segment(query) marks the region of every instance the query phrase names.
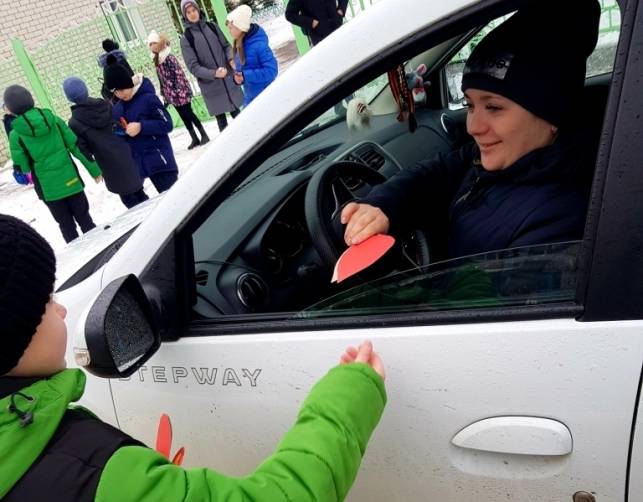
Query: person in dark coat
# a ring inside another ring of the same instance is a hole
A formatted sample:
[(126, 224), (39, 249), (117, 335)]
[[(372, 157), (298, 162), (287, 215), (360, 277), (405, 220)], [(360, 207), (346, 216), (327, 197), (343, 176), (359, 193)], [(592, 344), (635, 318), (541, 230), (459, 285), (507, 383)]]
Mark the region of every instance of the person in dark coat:
[[(396, 232), (405, 227), (431, 226), (437, 220), (448, 220), (449, 256), (455, 257), (508, 248), (582, 239), (589, 193), (586, 173), (592, 169), (590, 149), (576, 131), (574, 97), (580, 95), (584, 85), (586, 60), (596, 45), (600, 8), (596, 1), (573, 0), (556, 10), (555, 20), (549, 18), (548, 2), (530, 3), (486, 36), (473, 51), (465, 66), (462, 85), (468, 107), (467, 130), (475, 141), (459, 150), (422, 163), (416, 168), (402, 171), (383, 184), (375, 187), (361, 202), (347, 204), (342, 213), (342, 223), (346, 223), (345, 238), (348, 245), (356, 244), (377, 233)], [(565, 58), (552, 58), (558, 47), (565, 47)], [(541, 37), (542, 26), (547, 26), (547, 37)]]
[(278, 66), (277, 61), (269, 45), (267, 34), (260, 26), (251, 22), (252, 10), (248, 5), (241, 5), (228, 14), (226, 24), (234, 41), (233, 50), (233, 56), (235, 64), (234, 81), (239, 85), (243, 84), (244, 92), (244, 106), (246, 106), (276, 78), (278, 73)]
[(313, 45), (317, 44), (331, 33), (342, 25), (346, 12), (348, 0), (289, 0), (286, 8), (285, 15), (286, 19), (291, 23), (299, 26), (308, 37)]
[(230, 113), (233, 118), (237, 116), (243, 101), (243, 93), (240, 86), (236, 85), (232, 77), (234, 69), (231, 48), (227, 40), (217, 25), (206, 21), (201, 14), (199, 7), (194, 0), (181, 0), (181, 12), (184, 17), (185, 31), (180, 40), (181, 49), (184, 61), (190, 72), (196, 77), (209, 114), (215, 116), (220, 132), (227, 127), (226, 113)]
[(124, 205), (130, 208), (148, 199), (143, 189), (143, 184), (136, 165), (133, 160), (129, 146), (123, 138), (114, 134), (111, 110), (111, 106), (107, 101), (90, 97), (85, 83), (81, 78), (71, 76), (64, 80), (63, 85), (64, 94), (71, 103), (71, 117), (68, 123), (78, 139), (77, 143), (82, 152), (90, 158), (94, 158), (101, 170), (107, 189), (111, 192), (119, 195)]
[(158, 192), (161, 193), (169, 189), (178, 179), (178, 169), (169, 136), (173, 127), (171, 117), (156, 94), (155, 89), (150, 80), (138, 74), (131, 78), (126, 68), (118, 64), (108, 64), (105, 74), (105, 82), (119, 100), (112, 109), (112, 118), (117, 125), (118, 130), (125, 135), (141, 177), (145, 178), (149, 177)]
[(105, 39), (102, 43), (103, 53), (99, 55), (97, 59), (98, 65), (103, 71), (103, 84), (101, 90), (101, 95), (106, 101), (115, 102), (115, 96), (109, 90), (105, 84), (104, 77), (104, 71), (108, 64), (108, 57), (110, 62), (114, 62), (119, 64), (126, 68), (131, 77), (135, 74), (130, 65), (124, 52), (120, 48), (118, 42), (110, 39)]

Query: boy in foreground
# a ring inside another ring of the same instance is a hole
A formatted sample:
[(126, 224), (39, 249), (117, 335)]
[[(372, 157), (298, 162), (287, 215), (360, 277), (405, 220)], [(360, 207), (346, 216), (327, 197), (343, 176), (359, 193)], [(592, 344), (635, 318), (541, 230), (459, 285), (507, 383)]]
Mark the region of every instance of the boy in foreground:
[(83, 409), (68, 406), (83, 395), (85, 374), (79, 369), (65, 369), (66, 329), (64, 319), (67, 311), (52, 298), (55, 275), (55, 258), (48, 243), (25, 223), (13, 217), (0, 215), (0, 331), (3, 346), (0, 356), (0, 470), (0, 499), (6, 502), (23, 501), (68, 501), (86, 500), (126, 502), (165, 501), (339, 501), (344, 500), (355, 478), (368, 441), (381, 416), (386, 401), (383, 364), (369, 342), (347, 349), (341, 358), (341, 365), (334, 368), (314, 386), (301, 408), (296, 423), (283, 437), (274, 453), (251, 474), (242, 478), (232, 478), (206, 468), (184, 469)]

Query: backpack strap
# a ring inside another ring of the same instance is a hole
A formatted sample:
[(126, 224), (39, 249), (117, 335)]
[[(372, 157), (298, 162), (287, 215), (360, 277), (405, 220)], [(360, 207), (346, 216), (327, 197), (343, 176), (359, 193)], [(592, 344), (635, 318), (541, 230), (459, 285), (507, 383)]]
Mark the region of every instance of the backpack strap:
[(195, 45), (194, 36), (190, 28), (186, 28), (184, 32), (184, 35), (190, 46), (194, 52), (198, 60), (198, 55), (196, 52)]

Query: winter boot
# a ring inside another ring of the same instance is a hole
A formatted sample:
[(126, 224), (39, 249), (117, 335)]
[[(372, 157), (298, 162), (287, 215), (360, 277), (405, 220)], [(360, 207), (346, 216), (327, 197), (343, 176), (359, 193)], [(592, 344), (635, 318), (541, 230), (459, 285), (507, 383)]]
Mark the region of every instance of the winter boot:
[(200, 144), (203, 145), (209, 142), (210, 139), (201, 123), (197, 123), (197, 129), (199, 130), (201, 137)]
[(189, 128), (188, 131), (192, 140), (192, 141), (188, 147), (188, 151), (200, 145), (201, 143), (198, 138), (193, 128)]

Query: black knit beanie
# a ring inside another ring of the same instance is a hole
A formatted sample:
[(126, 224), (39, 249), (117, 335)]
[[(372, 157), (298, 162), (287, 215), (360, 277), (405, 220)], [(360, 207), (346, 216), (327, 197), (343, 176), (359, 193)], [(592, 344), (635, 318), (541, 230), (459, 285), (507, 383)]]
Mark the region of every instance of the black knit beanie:
[(600, 6), (596, 0), (567, 0), (563, 1), (541, 0), (529, 3), (482, 39), (467, 60), (463, 74), (462, 87), (463, 92), (470, 88), (492, 92), (510, 99), (537, 116), (556, 126), (564, 124), (573, 114), (578, 96), (584, 85), (587, 58), (593, 50), (597, 42), (600, 13)]
[(112, 92), (119, 90), (133, 88), (134, 86), (131, 75), (127, 68), (120, 64), (109, 61), (113, 56), (107, 57), (107, 64), (104, 69), (104, 82), (107, 89)]
[(6, 374), (17, 365), (42, 319), (47, 304), (53, 291), (55, 279), (55, 258), (52, 248), (37, 232), (24, 222), (11, 216), (0, 215), (0, 338), (1, 342), (0, 359), (0, 376)]
[(4, 90), (3, 99), (6, 106), (14, 115), (21, 115), (32, 109), (35, 105), (33, 97), (27, 88), (18, 85), (11, 85)]
[(105, 52), (111, 52), (111, 51), (119, 49), (119, 44), (115, 41), (111, 39), (106, 39), (102, 41), (102, 47)]

